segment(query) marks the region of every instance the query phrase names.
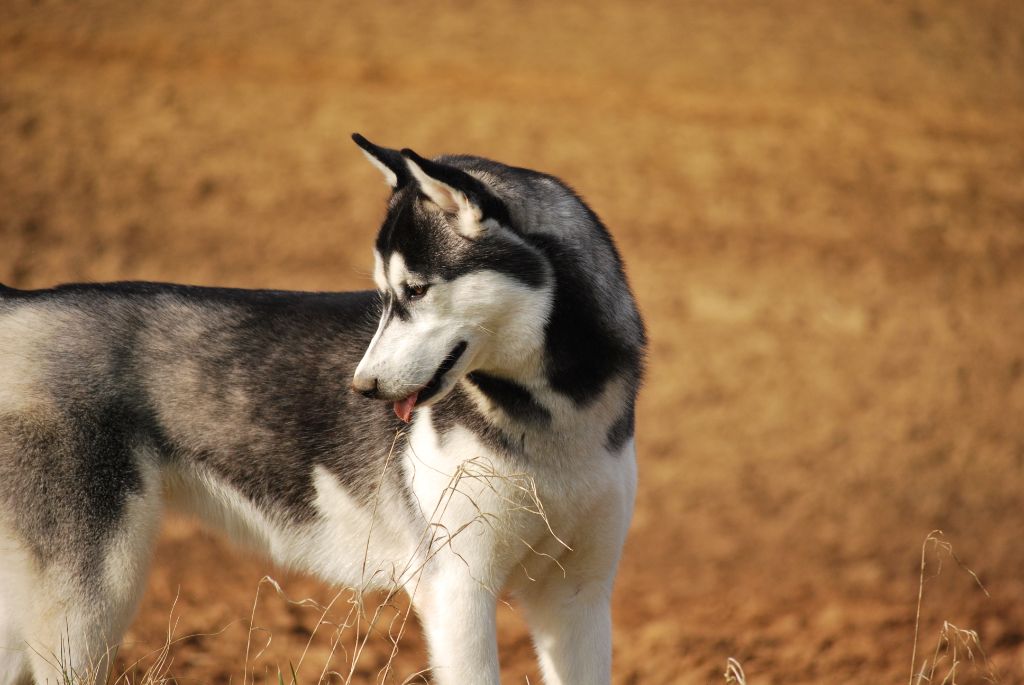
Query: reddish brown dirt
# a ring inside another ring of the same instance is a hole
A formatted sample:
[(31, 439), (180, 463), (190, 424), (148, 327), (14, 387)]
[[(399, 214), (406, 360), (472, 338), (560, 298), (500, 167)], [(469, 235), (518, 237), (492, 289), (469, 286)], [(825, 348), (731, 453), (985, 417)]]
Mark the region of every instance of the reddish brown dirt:
[[(750, 2), (548, 3), (381, 3), (359, 7), (287, 2), (7, 2), (0, 5), (0, 281), (26, 288), (76, 280), (143, 279), (274, 288), (335, 289), (367, 287), (371, 240), (383, 209), (384, 187), (347, 138), (351, 131), (423, 153), (471, 152), (555, 173), (571, 181), (614, 229), (651, 331), (650, 368), (639, 417), (640, 486), (636, 515), (615, 593), (615, 680), (619, 683), (721, 683), (727, 656), (742, 660), (751, 684), (905, 683), (910, 671), (921, 542), (939, 527), (992, 593), (988, 599), (952, 561), (925, 588), (921, 645), (930, 656), (943, 619), (975, 629), (1002, 683), (1024, 682), (1024, 6), (1017, 2)], [(183, 682), (241, 682), (248, 621), (260, 577), (271, 572), (290, 597), (329, 601), (335, 591), (313, 580), (284, 574), (182, 521), (171, 520), (160, 543), (150, 585), (122, 653), (126, 664), (160, 645), (177, 595), (172, 672)], [(254, 631), (249, 662), (260, 677), (297, 662), (317, 613), (285, 602), (264, 585), (255, 621), (274, 636)], [(538, 682), (525, 629), (509, 608), (501, 616), (503, 671), (508, 683)], [(311, 683), (323, 667), (347, 674), (355, 637), (349, 630), (333, 659), (323, 626), (299, 671)], [(357, 662), (356, 682), (372, 682), (391, 647), (378, 630)], [(418, 630), (411, 624), (397, 659), (397, 681), (425, 665)], [(980, 670), (966, 668), (958, 682), (978, 681)]]

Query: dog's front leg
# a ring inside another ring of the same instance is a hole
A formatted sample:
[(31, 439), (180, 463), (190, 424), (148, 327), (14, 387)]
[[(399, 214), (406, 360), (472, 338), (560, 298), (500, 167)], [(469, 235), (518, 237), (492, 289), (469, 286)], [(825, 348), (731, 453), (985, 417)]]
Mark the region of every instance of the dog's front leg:
[(559, 578), (523, 597), (524, 603), (545, 685), (608, 685), (611, 681), (611, 635), (610, 584), (592, 583), (580, 584), (564, 578)]
[(416, 606), (427, 636), (431, 662), (432, 682), (438, 685), (499, 685), (499, 667), (496, 632), (496, 594), (478, 579), (474, 578), (463, 563), (453, 563), (433, 570), (429, 577), (425, 578), (416, 598)]
[(612, 588), (632, 509), (632, 480), (624, 478), (622, 488), (610, 491), (598, 499), (599, 505), (580, 519), (586, 524), (566, 536), (573, 541), (573, 548), (561, 556), (559, 566), (552, 565), (545, 574), (537, 574), (536, 581), (520, 584), (515, 594), (525, 610), (546, 685), (609, 685), (611, 680), (612, 633), (611, 610)]

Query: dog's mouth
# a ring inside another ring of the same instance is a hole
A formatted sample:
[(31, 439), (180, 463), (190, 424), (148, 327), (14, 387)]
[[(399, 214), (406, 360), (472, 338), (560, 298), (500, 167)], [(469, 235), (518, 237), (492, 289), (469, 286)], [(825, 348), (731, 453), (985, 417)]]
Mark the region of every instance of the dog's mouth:
[(428, 383), (418, 390), (400, 400), (394, 402), (394, 410), (397, 416), (405, 423), (409, 423), (413, 409), (419, 404), (425, 402), (435, 395), (440, 389), (444, 376), (451, 371), (464, 353), (467, 347), (467, 341), (460, 341), (448, 354), (442, 361), (434, 375)]

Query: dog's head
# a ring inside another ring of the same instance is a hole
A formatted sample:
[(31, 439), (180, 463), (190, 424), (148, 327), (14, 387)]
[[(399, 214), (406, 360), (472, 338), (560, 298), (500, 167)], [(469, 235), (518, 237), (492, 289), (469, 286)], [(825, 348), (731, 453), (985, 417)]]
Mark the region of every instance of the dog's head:
[(378, 147), (357, 134), (352, 137), (393, 189), (387, 213), (374, 247), (374, 279), (383, 303), (378, 328), (355, 372), (352, 387), (363, 394), (393, 402), (398, 417), (408, 421), (414, 407), (434, 403), (446, 395), (464, 375), (478, 369), (511, 376), (539, 360), (552, 300), (551, 270), (543, 256), (512, 223), (508, 206), (499, 196), (493, 184), (500, 181), (477, 167), (477, 158), (457, 157), (428, 160), (407, 149), (400, 151)]

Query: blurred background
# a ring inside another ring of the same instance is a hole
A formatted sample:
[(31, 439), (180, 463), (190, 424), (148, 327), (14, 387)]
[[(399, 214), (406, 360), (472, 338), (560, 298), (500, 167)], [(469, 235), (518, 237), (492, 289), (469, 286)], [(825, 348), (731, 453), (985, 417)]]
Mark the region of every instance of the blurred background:
[[(1003, 683), (1024, 682), (1024, 4), (1011, 0), (817, 2), (718, 0), (682, 2), (315, 2), (226, 0), (0, 3), (0, 282), (27, 289), (83, 280), (138, 279), (285, 289), (370, 288), (371, 244), (383, 212), (387, 189), (347, 136), (357, 130), (376, 142), (425, 154), (464, 151), (552, 173), (574, 185), (610, 227), (622, 251), (651, 334), (649, 373), (639, 410), (640, 491), (615, 597), (615, 682), (619, 683), (722, 683), (726, 657), (741, 659), (751, 685), (906, 682), (911, 670), (923, 541), (940, 528), (964, 566), (974, 569), (990, 596), (938, 545), (928, 545), (917, 663), (933, 657), (944, 621), (977, 631), (990, 664), (962, 662), (958, 682), (980, 682), (990, 667)], [(259, 578), (270, 571), (289, 598), (329, 603), (337, 591), (245, 555), (187, 521), (170, 518), (161, 541), (148, 590), (120, 657), (123, 669), (161, 646), (173, 628), (172, 673), (183, 683), (270, 679), (298, 663), (300, 681), (314, 683), (324, 669), (373, 683), (392, 650), (387, 626), (372, 631), (357, 661), (355, 628), (334, 643), (315, 606), (291, 603)], [(502, 670), (507, 683), (540, 682), (520, 615), (506, 606), (501, 613)], [(400, 682), (426, 664), (418, 629), (408, 625), (389, 682)], [(347, 616), (349, 598), (343, 594), (331, 610)]]

